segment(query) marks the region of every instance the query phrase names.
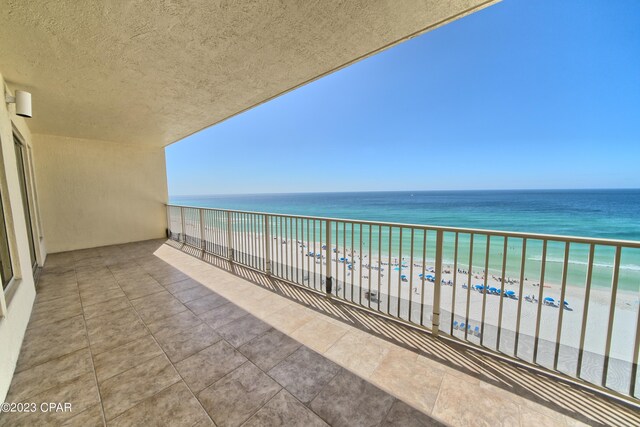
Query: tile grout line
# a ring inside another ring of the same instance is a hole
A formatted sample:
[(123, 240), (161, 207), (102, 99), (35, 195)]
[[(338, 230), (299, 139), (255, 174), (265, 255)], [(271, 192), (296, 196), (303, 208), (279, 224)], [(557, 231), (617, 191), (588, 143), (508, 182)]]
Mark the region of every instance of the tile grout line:
[[(139, 319), (142, 323), (149, 334), (161, 351), (180, 379), (185, 385), (195, 400), (202, 409), (206, 415), (215, 425), (215, 423), (200, 401), (195, 395), (174, 364), (168, 356), (163, 348), (149, 329), (147, 324), (141, 317), (136, 308), (131, 303), (131, 306)], [(139, 402), (132, 406), (133, 408), (146, 401), (176, 384), (176, 382), (161, 390), (149, 397)], [(134, 262), (143, 270), (145, 269), (134, 259)], [(132, 408), (128, 408), (127, 410), (118, 415), (119, 416), (126, 412)], [(128, 300), (130, 304), (131, 302), (125, 292), (125, 296)], [(164, 288), (166, 289), (164, 285), (159, 284)], [(188, 309), (188, 307), (184, 306)]]
[[(80, 301), (82, 312), (83, 323), (87, 341), (91, 363), (91, 366), (96, 387), (98, 394), (101, 413), (103, 424), (106, 427), (107, 425), (102, 395), (99, 384), (96, 371), (93, 351), (91, 347), (91, 341), (89, 337), (88, 329), (86, 324), (87, 320), (85, 317), (84, 306), (82, 302), (82, 297), (80, 296)], [(78, 284), (78, 280), (76, 267), (74, 261), (74, 274), (76, 278), (76, 284)], [(79, 292), (79, 285), (78, 290)]]
[[(84, 313), (84, 307), (81, 296), (80, 297), (82, 310), (83, 312), (82, 314), (85, 326), (85, 332), (87, 337), (88, 347), (90, 354), (91, 363), (93, 371), (101, 407), (102, 409), (102, 413), (103, 425), (107, 426), (106, 414), (105, 414), (103, 401), (102, 396), (100, 389), (100, 383), (97, 378), (97, 372), (95, 366), (94, 357), (94, 353), (91, 347), (88, 331), (86, 324), (86, 320)], [(104, 265), (95, 267), (99, 267), (105, 266), (109, 272), (114, 279), (118, 288), (122, 291), (124, 295), (127, 299), (129, 303), (130, 301), (123, 289), (120, 287), (119, 283), (113, 274), (111, 270), (110, 265), (102, 264)], [(115, 349), (129, 344), (137, 340), (134, 339), (114, 348)], [(129, 309), (130, 308), (134, 309), (135, 315), (139, 317), (137, 312), (134, 307), (130, 304)], [(77, 272), (74, 264), (74, 274), (76, 277), (76, 285), (77, 283)], [(146, 398), (142, 401), (133, 406), (135, 406), (147, 400)], [(102, 352), (101, 354), (113, 350), (111, 349)], [(113, 298), (102, 302), (107, 302), (115, 298)], [(167, 388), (160, 390), (157, 394), (163, 391)], [(114, 312), (103, 314), (106, 315), (113, 313)], [(125, 372), (133, 368), (122, 371)], [(146, 324), (142, 322), (145, 327), (146, 329)], [(127, 310), (128, 308), (125, 308), (121, 310)], [(149, 397), (150, 398), (156, 395), (155, 394)], [(100, 316), (96, 316), (95, 318), (102, 317)], [(169, 387), (173, 386), (175, 383), (169, 386)], [(149, 334), (153, 337), (150, 332), (149, 330)], [(94, 305), (93, 303), (88, 306)], [(159, 346), (162, 351), (164, 352), (160, 346)], [(100, 304), (99, 302), (94, 304)], [(165, 353), (165, 357), (168, 358)], [(119, 417), (122, 414), (118, 414)], [(170, 364), (172, 362), (169, 360)], [(82, 413), (86, 411), (82, 411)]]
[[(95, 367), (93, 359), (93, 354), (91, 349), (90, 342), (86, 325), (86, 320), (84, 316), (84, 311), (78, 285), (75, 263), (78, 261), (73, 260), (73, 266), (68, 271), (72, 270), (75, 278), (75, 286), (78, 290), (78, 298), (80, 302), (82, 313), (77, 315), (58, 320), (52, 323), (65, 321), (73, 318), (82, 316), (83, 320), (83, 328), (85, 332), (85, 336), (87, 341), (87, 346), (45, 361), (41, 363), (34, 365), (16, 373), (24, 372), (42, 365), (68, 356), (85, 350), (89, 351), (90, 360), (96, 386), (98, 393), (99, 403), (102, 409), (101, 413), (103, 422), (106, 427), (106, 422), (104, 414), (104, 409), (102, 406), (102, 400), (95, 371)], [(90, 408), (87, 408), (74, 415), (67, 420), (68, 421), (83, 413), (87, 412)], [(45, 390), (38, 392), (41, 393), (45, 393), (55, 388), (57, 386), (53, 386)], [(53, 301), (64, 297), (50, 299)], [(32, 328), (37, 330), (38, 327)]]
[[(62, 358), (77, 352), (84, 349), (88, 349), (88, 344), (87, 347), (83, 347), (65, 354), (60, 355), (33, 365), (21, 370), (14, 370), (14, 376), (23, 372), (25, 372), (31, 369), (42, 365)], [(52, 323), (67, 321), (74, 318), (82, 316), (81, 314), (77, 314), (79, 315), (72, 316), (68, 318), (59, 320)], [(41, 328), (39, 327), (35, 328), (32, 329)], [(45, 326), (47, 325), (42, 325)], [(22, 352), (22, 347), (21, 350)]]
[[(205, 389), (210, 387), (217, 383), (243, 366), (248, 362), (257, 367), (260, 372), (261, 372), (281, 387), (280, 390), (259, 408), (248, 417), (241, 425), (246, 424), (251, 419), (283, 390), (284, 390), (309, 411), (325, 422), (329, 424), (329, 421), (325, 419), (311, 408), (311, 402), (325, 390), (329, 385), (332, 382), (345, 370), (350, 372), (343, 367), (337, 364), (339, 368), (335, 374), (331, 377), (309, 401), (308, 404), (303, 403), (296, 397), (282, 384), (250, 360), (247, 357), (247, 361), (233, 370), (226, 374), (222, 378), (207, 386)], [(285, 360), (301, 348), (306, 348), (310, 351), (317, 353), (321, 357), (332, 363), (336, 364), (332, 361), (322, 353), (290, 337), (300, 344), (298, 348), (281, 360), (279, 363)], [(272, 326), (269, 330), (253, 338), (243, 345), (263, 336), (271, 330), (276, 329)], [(344, 334), (339, 337), (329, 348), (330, 348), (350, 331), (346, 330)], [(246, 357), (240, 350), (233, 345), (229, 344), (237, 351), (245, 357)], [(299, 325), (295, 330), (298, 329), (305, 325)], [(398, 400), (396, 396), (391, 395), (394, 399)], [(374, 386), (383, 391), (382, 389), (374, 385)], [(385, 414), (384, 420), (388, 414)], [(230, 303), (235, 304), (231, 300)], [(264, 321), (262, 318), (258, 320)], [(288, 336), (290, 334), (284, 334)], [(251, 313), (248, 314), (253, 316)], [(274, 367), (278, 365), (277, 363)]]

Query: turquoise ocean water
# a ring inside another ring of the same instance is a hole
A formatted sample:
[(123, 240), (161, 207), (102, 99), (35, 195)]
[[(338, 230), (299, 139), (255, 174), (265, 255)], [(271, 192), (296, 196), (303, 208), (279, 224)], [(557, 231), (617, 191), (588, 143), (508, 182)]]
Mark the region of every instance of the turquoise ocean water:
[[(311, 216), (458, 227), (640, 241), (640, 190), (627, 190), (558, 190), (514, 191), (435, 191), (391, 192), (316, 193), (241, 195), (175, 196), (170, 198), (171, 204)], [(640, 249), (624, 249), (621, 254), (619, 286), (621, 290), (636, 292), (640, 291)], [(594, 259), (593, 286), (610, 288), (613, 270), (614, 248), (597, 246)], [(589, 249), (587, 245), (571, 244), (567, 280), (569, 285), (584, 286)], [(551, 242), (547, 249), (545, 281), (551, 283), (561, 283), (564, 245)], [(542, 253), (542, 242), (533, 240), (527, 243), (526, 251), (525, 276), (532, 280), (539, 278)], [(522, 257), (522, 239), (511, 238), (507, 244), (506, 276), (519, 277)], [(489, 269), (491, 274), (500, 275), (502, 267), (504, 242), (503, 238), (493, 237), (490, 244)], [(485, 264), (486, 238), (476, 234), (473, 251), (473, 270), (482, 270)], [(460, 234), (458, 244), (458, 261), (463, 268), (469, 257), (469, 235)], [(446, 263), (454, 263), (454, 235), (445, 235), (444, 259)], [(378, 230), (365, 228), (362, 232), (366, 252), (370, 232), (373, 252), (377, 253)], [(393, 229), (391, 257), (400, 255), (399, 229)], [(427, 235), (427, 260), (432, 260), (435, 237), (435, 233)], [(337, 240), (341, 243), (345, 241), (347, 250), (351, 247), (351, 229), (347, 229), (344, 240), (339, 227)], [(402, 241), (402, 255), (407, 256), (410, 246), (410, 234), (405, 230)], [(418, 234), (414, 238), (414, 256), (421, 257), (422, 236)], [(359, 245), (360, 231), (356, 226), (354, 247)], [(388, 229), (382, 229), (382, 242), (388, 242)], [(388, 245), (383, 243), (382, 256), (389, 256)]]

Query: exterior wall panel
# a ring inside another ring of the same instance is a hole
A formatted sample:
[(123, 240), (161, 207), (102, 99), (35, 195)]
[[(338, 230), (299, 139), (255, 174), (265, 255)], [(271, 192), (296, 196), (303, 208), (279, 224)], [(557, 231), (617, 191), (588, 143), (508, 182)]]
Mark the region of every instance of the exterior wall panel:
[(36, 179), (46, 248), (51, 253), (165, 237), (166, 221), (167, 184), (164, 149), (48, 135), (34, 134), (34, 158)]
[[(17, 132), (28, 147), (32, 144), (32, 138), (26, 120), (14, 114), (14, 106), (0, 101), (0, 185), (13, 271), (13, 281), (4, 293), (0, 291), (0, 402), (4, 401), (18, 358), (20, 349), (35, 297), (35, 290), (33, 274), (30, 263), (29, 246), (15, 153), (13, 134)], [(0, 90), (5, 88), (5, 81), (0, 73)], [(4, 89), (1, 97), (4, 99)], [(43, 259), (43, 252), (39, 255)]]

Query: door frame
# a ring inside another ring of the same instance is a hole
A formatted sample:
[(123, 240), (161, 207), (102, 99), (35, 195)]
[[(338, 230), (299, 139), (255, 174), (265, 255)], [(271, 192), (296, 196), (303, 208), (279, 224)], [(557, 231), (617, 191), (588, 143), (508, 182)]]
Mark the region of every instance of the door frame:
[[(40, 218), (37, 200), (37, 193), (35, 185), (34, 171), (32, 166), (31, 153), (32, 149), (18, 130), (14, 124), (12, 127), (14, 143), (20, 145), (22, 152), (22, 166), (25, 184), (27, 206), (22, 207), (27, 208), (30, 222), (33, 248), (34, 248), (35, 258), (32, 268), (35, 271), (38, 267), (43, 265), (43, 258), (41, 252), (41, 248), (42, 234), (40, 224)], [(20, 160), (16, 158), (16, 163)]]

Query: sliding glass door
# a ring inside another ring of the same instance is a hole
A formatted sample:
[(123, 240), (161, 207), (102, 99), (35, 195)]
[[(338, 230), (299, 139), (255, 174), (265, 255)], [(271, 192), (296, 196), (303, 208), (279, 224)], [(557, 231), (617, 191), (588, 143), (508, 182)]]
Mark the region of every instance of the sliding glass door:
[(37, 263), (35, 247), (36, 247), (35, 235), (33, 231), (33, 226), (31, 218), (31, 213), (30, 194), (28, 190), (28, 178), (26, 172), (26, 155), (25, 147), (14, 133), (14, 146), (16, 155), (16, 159), (22, 199), (24, 209), (25, 221), (27, 228), (28, 237), (31, 260), (31, 264), (34, 269), (37, 267)]

